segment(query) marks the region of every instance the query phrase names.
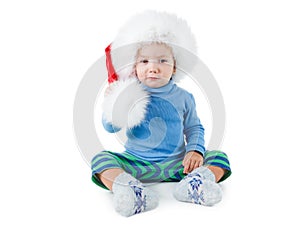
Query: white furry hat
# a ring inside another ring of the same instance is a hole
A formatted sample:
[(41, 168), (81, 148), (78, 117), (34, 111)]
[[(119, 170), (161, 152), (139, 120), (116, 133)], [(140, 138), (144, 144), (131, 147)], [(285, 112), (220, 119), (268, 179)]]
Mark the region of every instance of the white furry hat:
[(121, 28), (111, 45), (111, 59), (119, 78), (121, 79), (125, 79), (131, 74), (137, 51), (141, 44), (155, 42), (168, 44), (172, 48), (177, 67), (190, 62), (180, 57), (180, 50), (183, 49), (195, 54), (197, 53), (197, 47), (194, 35), (191, 30), (186, 21), (173, 14), (151, 10), (148, 10), (144, 12), (137, 14), (129, 19)]
[(149, 101), (148, 94), (137, 84), (136, 79), (131, 77), (134, 71), (134, 66), (138, 49), (144, 44), (151, 43), (164, 43), (171, 47), (176, 64), (176, 76), (182, 76), (180, 69), (181, 65), (190, 66), (192, 64), (190, 59), (181, 54), (184, 50), (196, 54), (197, 50), (196, 42), (193, 34), (186, 21), (170, 13), (149, 10), (142, 13), (137, 14), (129, 19), (121, 28), (118, 34), (112, 43), (106, 49), (106, 61), (108, 73), (108, 82), (112, 84), (110, 94), (106, 96), (103, 103), (104, 115), (105, 120), (111, 123), (117, 127), (126, 127), (131, 128), (138, 125), (144, 119), (146, 107)]

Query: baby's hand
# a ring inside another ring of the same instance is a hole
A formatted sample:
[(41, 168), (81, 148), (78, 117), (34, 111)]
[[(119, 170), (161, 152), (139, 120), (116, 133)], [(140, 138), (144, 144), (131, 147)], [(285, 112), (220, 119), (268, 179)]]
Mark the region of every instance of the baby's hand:
[(187, 153), (184, 158), (182, 164), (184, 166), (184, 170), (183, 173), (185, 174), (189, 173), (195, 169), (203, 165), (203, 156), (199, 153), (195, 151), (191, 151)]

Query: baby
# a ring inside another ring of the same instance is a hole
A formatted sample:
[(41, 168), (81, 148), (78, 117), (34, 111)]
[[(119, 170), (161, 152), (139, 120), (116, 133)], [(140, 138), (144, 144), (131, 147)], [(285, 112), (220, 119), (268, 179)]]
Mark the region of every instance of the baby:
[[(153, 209), (158, 205), (158, 195), (144, 184), (148, 182), (177, 182), (173, 193), (175, 198), (180, 201), (189, 202), (206, 206), (211, 206), (221, 201), (222, 192), (218, 182), (225, 180), (231, 173), (229, 162), (226, 154), (220, 151), (207, 151), (204, 146), (204, 129), (197, 115), (195, 101), (193, 95), (176, 85), (172, 78), (176, 73), (176, 58), (174, 54), (174, 48), (165, 41), (156, 40), (149, 42), (139, 43), (139, 47), (135, 56), (135, 62), (133, 68), (133, 73), (142, 89), (148, 93), (148, 100), (143, 120), (137, 125), (126, 129), (127, 139), (124, 152), (120, 153), (108, 151), (102, 151), (92, 159), (92, 179), (97, 185), (112, 191), (114, 207), (122, 216), (129, 216)], [(109, 132), (117, 132), (122, 128), (115, 125), (104, 117), (103, 126)]]

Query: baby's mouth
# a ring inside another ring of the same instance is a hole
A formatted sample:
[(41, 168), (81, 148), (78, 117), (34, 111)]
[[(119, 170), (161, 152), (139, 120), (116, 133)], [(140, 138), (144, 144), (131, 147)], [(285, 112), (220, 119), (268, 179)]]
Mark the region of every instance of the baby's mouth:
[(154, 76), (148, 76), (147, 78), (151, 80), (155, 80), (160, 79), (158, 77)]

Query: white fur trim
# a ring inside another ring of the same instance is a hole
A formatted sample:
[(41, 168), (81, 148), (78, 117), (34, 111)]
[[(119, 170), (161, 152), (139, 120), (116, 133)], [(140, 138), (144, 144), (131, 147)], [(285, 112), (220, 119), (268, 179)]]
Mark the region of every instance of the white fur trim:
[(130, 79), (116, 81), (111, 84), (109, 93), (105, 97), (103, 103), (103, 113), (104, 119), (108, 122), (112, 123), (116, 127), (122, 128), (126, 127), (130, 129), (140, 124), (145, 117), (147, 104), (149, 103), (149, 94), (143, 89), (141, 85), (136, 78), (128, 78)]
[[(196, 40), (191, 30), (186, 21), (173, 14), (151, 10), (148, 10), (144, 12), (136, 15), (129, 19), (121, 29), (113, 42), (111, 47), (112, 51), (125, 46), (131, 50), (125, 49), (116, 54), (112, 54), (112, 62), (117, 70), (120, 79), (126, 79), (132, 72), (133, 68), (132, 64), (134, 63), (137, 51), (140, 43), (151, 42), (156, 42), (165, 43), (172, 47), (173, 53), (179, 67), (186, 62), (179, 57), (184, 49), (185, 50), (196, 54), (197, 50)], [(120, 53), (125, 52), (126, 55), (120, 56)], [(119, 63), (120, 60), (123, 64), (121, 67)]]

